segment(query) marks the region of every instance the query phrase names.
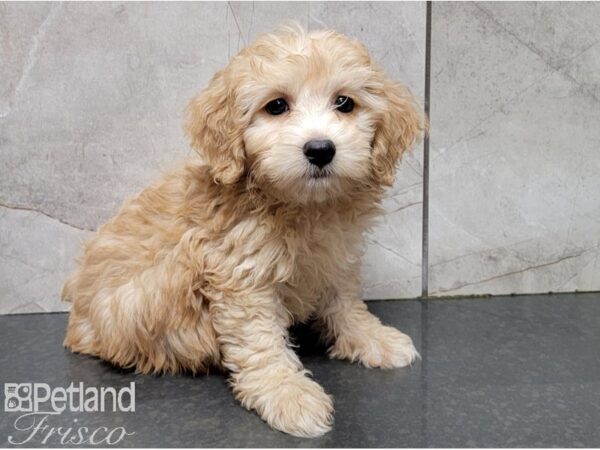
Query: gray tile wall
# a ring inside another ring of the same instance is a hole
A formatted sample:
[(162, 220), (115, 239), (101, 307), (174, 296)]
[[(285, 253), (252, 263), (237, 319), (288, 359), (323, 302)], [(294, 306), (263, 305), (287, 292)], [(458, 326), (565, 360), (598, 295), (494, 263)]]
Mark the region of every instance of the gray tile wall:
[[(310, 28), (334, 28), (363, 40), (377, 60), (421, 98), (424, 93), (425, 39), (425, 3), (354, 2), (233, 3), (0, 3), (0, 313), (61, 310), (57, 289), (72, 266), (81, 240), (115, 212), (124, 198), (134, 193), (189, 151), (181, 130), (182, 110), (187, 102), (229, 58), (261, 32), (266, 31), (291, 18)], [(600, 130), (600, 3), (451, 3), (435, 2), (432, 8), (430, 226), (429, 292), (434, 295), (540, 292), (600, 289)], [(422, 150), (418, 148), (404, 160), (397, 181), (386, 202), (386, 214), (370, 237), (364, 268), (364, 297), (369, 298), (402, 298), (419, 296), (421, 287)]]
[(430, 290), (433, 295), (528, 293), (600, 289), (600, 61), (600, 3), (557, 2), (489, 3), (444, 3), (433, 3), (432, 39), (431, 100), (430, 264)]

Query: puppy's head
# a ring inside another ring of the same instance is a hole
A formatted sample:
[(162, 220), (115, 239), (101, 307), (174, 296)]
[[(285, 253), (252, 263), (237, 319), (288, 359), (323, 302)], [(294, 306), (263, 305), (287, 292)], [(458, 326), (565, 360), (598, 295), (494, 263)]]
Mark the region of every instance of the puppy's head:
[(424, 127), (424, 121), (413, 97), (403, 85), (388, 78), (380, 68), (372, 63), (365, 47), (356, 41), (333, 31), (320, 31), (307, 34), (299, 28), (285, 27), (274, 33), (261, 36), (255, 43), (241, 51), (226, 68), (215, 75), (207, 89), (190, 103), (186, 125), (193, 147), (199, 151), (210, 166), (214, 181), (223, 184), (235, 183), (248, 176), (256, 183), (272, 190), (285, 199), (302, 202), (321, 201), (353, 191), (353, 186), (384, 186), (393, 184), (396, 164), (405, 150), (409, 149)]

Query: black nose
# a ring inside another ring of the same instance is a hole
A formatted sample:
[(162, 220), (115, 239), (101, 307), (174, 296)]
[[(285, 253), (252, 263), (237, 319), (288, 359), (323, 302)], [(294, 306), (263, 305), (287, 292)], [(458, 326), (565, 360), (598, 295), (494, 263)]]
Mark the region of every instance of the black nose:
[(306, 157), (310, 163), (322, 168), (328, 164), (333, 160), (336, 151), (334, 143), (330, 140), (312, 140), (305, 143), (303, 149)]

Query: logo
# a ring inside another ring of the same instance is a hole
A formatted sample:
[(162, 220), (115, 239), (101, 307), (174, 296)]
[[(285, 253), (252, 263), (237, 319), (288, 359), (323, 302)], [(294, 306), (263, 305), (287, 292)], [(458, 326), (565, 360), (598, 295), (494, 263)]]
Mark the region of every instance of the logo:
[(31, 399), (32, 385), (31, 383), (5, 383), (5, 412), (32, 412), (32, 403)]
[[(52, 387), (46, 383), (4, 383), (4, 412), (21, 414), (14, 421), (15, 434), (8, 436), (8, 442), (13, 445), (22, 445), (37, 442), (46, 445), (58, 444), (63, 445), (115, 445), (135, 432), (129, 432), (122, 426), (113, 428), (85, 426), (85, 413), (135, 413), (135, 383), (131, 382), (128, 386), (117, 389), (113, 387), (96, 387), (86, 386), (81, 382), (77, 384), (72, 383), (66, 387)], [(66, 426), (58, 420), (64, 411), (79, 413), (70, 426)]]

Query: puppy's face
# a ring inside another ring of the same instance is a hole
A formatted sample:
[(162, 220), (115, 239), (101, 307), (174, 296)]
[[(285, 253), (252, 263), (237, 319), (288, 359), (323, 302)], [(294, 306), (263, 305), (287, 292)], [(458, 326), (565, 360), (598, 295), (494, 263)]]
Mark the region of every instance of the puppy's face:
[(340, 36), (321, 33), (282, 48), (258, 44), (259, 55), (252, 56), (249, 66), (254, 68), (251, 78), (239, 86), (239, 98), (244, 108), (251, 111), (252, 117), (244, 133), (244, 142), (251, 173), (261, 182), (268, 183), (280, 192), (301, 201), (319, 201), (342, 194), (350, 188), (349, 183), (367, 183), (371, 174), (371, 154), (379, 113), (386, 106), (380, 99), (370, 93), (373, 84), (367, 55), (361, 47)]
[(225, 70), (217, 74), (206, 91), (190, 104), (187, 127), (193, 144), (210, 164), (215, 182), (235, 183), (245, 176), (251, 176), (254, 182), (277, 193), (280, 198), (303, 203), (319, 202), (352, 192), (354, 187), (392, 184), (396, 164), (402, 152), (411, 146), (424, 125), (412, 96), (403, 86), (388, 79), (380, 69), (372, 64), (365, 48), (355, 41), (335, 32), (317, 32), (307, 35), (296, 29), (284, 29), (278, 33), (265, 35), (240, 53)]

